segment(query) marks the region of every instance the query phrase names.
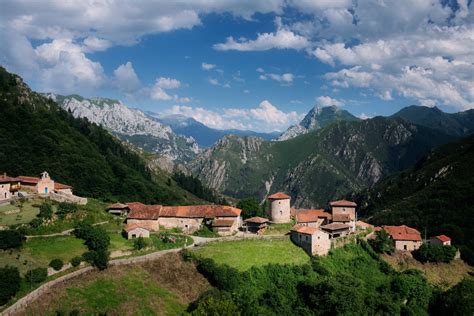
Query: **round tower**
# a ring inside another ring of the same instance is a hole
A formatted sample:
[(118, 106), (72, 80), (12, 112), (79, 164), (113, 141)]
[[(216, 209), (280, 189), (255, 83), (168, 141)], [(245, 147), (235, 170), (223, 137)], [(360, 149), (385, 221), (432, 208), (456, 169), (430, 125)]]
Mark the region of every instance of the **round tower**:
[(289, 196), (282, 192), (279, 192), (269, 196), (268, 199), (270, 203), (270, 213), (271, 221), (275, 223), (287, 223), (291, 222), (290, 201), (290, 196)]

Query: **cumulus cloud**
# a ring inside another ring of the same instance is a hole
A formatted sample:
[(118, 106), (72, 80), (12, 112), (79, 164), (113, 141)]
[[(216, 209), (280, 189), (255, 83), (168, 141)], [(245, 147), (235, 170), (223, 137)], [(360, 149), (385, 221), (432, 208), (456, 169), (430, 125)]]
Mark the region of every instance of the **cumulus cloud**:
[(293, 49), (300, 50), (308, 47), (311, 43), (306, 38), (293, 32), (282, 25), (280, 17), (276, 19), (277, 30), (273, 33), (261, 33), (257, 34), (257, 38), (253, 40), (245, 38), (234, 39), (233, 37), (228, 37), (224, 43), (213, 44), (214, 49), (224, 51), (230, 50), (245, 51), (263, 51), (273, 49)]
[(166, 77), (160, 77), (155, 80), (154, 84), (151, 88), (149, 94), (152, 99), (159, 101), (170, 101), (172, 100), (176, 102), (180, 102), (185, 103), (190, 102), (190, 98), (181, 98), (176, 95), (170, 95), (166, 90), (172, 89), (176, 89), (181, 86), (181, 82), (177, 79)]
[(256, 71), (260, 73), (259, 78), (260, 80), (264, 80), (271, 79), (275, 81), (279, 82), (283, 85), (291, 85), (295, 78), (295, 75), (291, 73), (275, 74), (277, 73), (267, 73), (261, 68), (257, 68), (257, 70)]
[(216, 67), (216, 65), (214, 64), (207, 63), (203, 62), (201, 65), (201, 68), (204, 70), (210, 70)]
[(332, 98), (329, 96), (321, 96), (317, 98), (316, 99), (316, 103), (320, 106), (324, 106), (322, 107), (329, 106), (336, 106), (340, 107), (345, 105), (343, 101)]
[(193, 118), (202, 123), (210, 127), (220, 129), (227, 129), (231, 128), (242, 129), (248, 129), (260, 131), (268, 131), (283, 130), (289, 126), (298, 122), (303, 116), (294, 111), (286, 112), (279, 109), (267, 100), (263, 100), (257, 107), (248, 109), (238, 108), (228, 108), (217, 111), (213, 111), (199, 107), (182, 106), (176, 105), (166, 111), (166, 114), (179, 114)]
[(133, 67), (132, 63), (129, 61), (125, 64), (121, 65), (114, 70), (114, 81), (119, 90), (123, 91), (127, 93), (131, 93), (137, 91), (141, 85), (140, 81)]

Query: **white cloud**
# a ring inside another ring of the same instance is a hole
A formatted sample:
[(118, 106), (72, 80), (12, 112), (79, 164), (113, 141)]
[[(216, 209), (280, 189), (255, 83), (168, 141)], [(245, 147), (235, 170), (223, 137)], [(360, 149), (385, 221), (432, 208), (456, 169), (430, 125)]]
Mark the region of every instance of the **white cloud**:
[(156, 79), (156, 85), (159, 87), (163, 89), (175, 89), (180, 87), (181, 86), (181, 82), (179, 80), (167, 77), (159, 77), (161, 78)]
[(320, 106), (324, 106), (322, 107), (329, 106), (337, 106), (339, 107), (344, 106), (344, 102), (343, 101), (332, 98), (329, 96), (321, 96), (317, 98), (316, 99), (316, 103)]
[(201, 68), (204, 70), (210, 70), (216, 67), (216, 65), (214, 64), (207, 63), (203, 62), (201, 65)]
[(149, 90), (149, 96), (153, 99), (159, 101), (173, 101), (181, 103), (187, 103), (191, 101), (191, 99), (187, 97), (180, 97), (177, 95), (170, 95), (166, 90), (173, 89), (177, 89), (181, 86), (181, 82), (177, 79), (166, 77), (160, 77), (155, 80), (154, 85), (150, 88), (145, 90), (145, 91)]
[(370, 116), (364, 113), (361, 113), (358, 117), (363, 120), (369, 119), (373, 117), (371, 116)]
[(247, 129), (259, 131), (266, 131), (285, 130), (289, 125), (296, 124), (303, 116), (294, 111), (286, 112), (282, 111), (265, 99), (257, 107), (248, 109), (238, 108), (228, 108), (217, 111), (212, 111), (199, 107), (181, 106), (177, 105), (166, 111), (166, 114), (179, 114), (193, 118), (202, 123), (210, 127), (220, 129), (228, 129), (232, 128), (241, 129)]
[(90, 36), (85, 39), (84, 39), (83, 43), (85, 47), (84, 51), (89, 52), (99, 51), (103, 51), (107, 49), (112, 45), (110, 41), (98, 38), (94, 36)]
[(294, 80), (296, 76), (294, 74), (290, 73), (277, 74), (275, 73), (265, 73), (265, 72), (262, 68), (258, 68), (256, 72), (262, 73), (259, 75), (259, 79), (262, 80), (272, 79), (273, 80), (281, 83), (281, 85), (286, 86), (291, 85)]
[(257, 38), (253, 40), (245, 38), (235, 39), (232, 37), (228, 37), (224, 43), (220, 43), (213, 45), (214, 49), (224, 51), (230, 50), (245, 51), (263, 51), (273, 49), (293, 49), (300, 50), (309, 47), (310, 43), (306, 38), (293, 32), (286, 28), (281, 23), (281, 18), (276, 18), (277, 29), (275, 33), (261, 33), (257, 34)]
[(122, 91), (129, 93), (135, 92), (141, 85), (140, 81), (133, 67), (132, 63), (129, 61), (125, 64), (121, 65), (114, 70), (114, 81), (116, 86)]
[(220, 81), (214, 78), (209, 78), (208, 81), (211, 85), (218, 86), (226, 88), (230, 88), (231, 86), (229, 82), (225, 83), (218, 82)]

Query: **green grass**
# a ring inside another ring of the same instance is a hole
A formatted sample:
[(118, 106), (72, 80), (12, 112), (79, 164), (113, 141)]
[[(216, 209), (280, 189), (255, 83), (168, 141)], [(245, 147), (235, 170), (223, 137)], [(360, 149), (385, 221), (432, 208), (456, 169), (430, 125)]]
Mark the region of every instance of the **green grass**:
[(125, 269), (102, 273), (97, 277), (91, 278), (86, 276), (84, 280), (77, 279), (68, 284), (65, 289), (56, 289), (56, 293), (51, 296), (46, 306), (41, 306), (42, 302), (35, 306), (31, 306), (27, 312), (32, 314), (39, 313), (46, 315), (57, 315), (57, 311), (67, 315), (74, 310), (79, 310), (81, 315), (95, 315), (99, 314), (126, 315), (175, 315), (182, 314), (186, 307), (175, 294), (165, 289), (153, 280), (149, 272), (139, 266), (134, 266)]
[(289, 232), (291, 229), (295, 224), (295, 222), (290, 222), (292, 223), (273, 224), (270, 224), (267, 228), (264, 233), (266, 235), (283, 235)]
[(132, 250), (133, 248), (133, 241), (127, 239), (120, 234), (118, 233), (109, 233), (110, 241), (111, 242), (109, 248), (110, 251), (121, 250)]
[(175, 242), (165, 242), (161, 239), (159, 234), (151, 234), (150, 237), (154, 250), (154, 251), (161, 250), (165, 250), (169, 249), (180, 248), (186, 245), (184, 244), (189, 245), (193, 243), (193, 239), (189, 236), (169, 235), (170, 237), (175, 238)]
[(73, 257), (82, 255), (88, 249), (83, 245), (83, 241), (72, 236), (62, 236), (58, 237), (36, 238), (28, 240), (21, 250), (4, 251), (0, 252), (0, 266), (11, 265), (18, 267), (23, 274), (30, 268), (43, 267), (47, 267), (49, 263), (52, 259), (58, 258), (62, 260), (66, 263), (70, 261)]
[(289, 264), (303, 264), (309, 262), (309, 257), (302, 248), (296, 246), (287, 238), (283, 239), (251, 239), (238, 241), (218, 242), (209, 243), (199, 248), (194, 250), (197, 255), (206, 258), (210, 258), (219, 264), (226, 264), (235, 268), (241, 271), (247, 270), (253, 266), (260, 266), (272, 263)]
[[(28, 201), (23, 204), (23, 208), (20, 208), (17, 204), (11, 205), (13, 204), (8, 204), (0, 206), (0, 225), (4, 226), (8, 226), (12, 225), (29, 223), (33, 219), (34, 219), (39, 212), (39, 208), (31, 206), (34, 204), (39, 204), (42, 202), (38, 199)], [(11, 213), (9, 214), (7, 213), (18, 210), (20, 212)]]

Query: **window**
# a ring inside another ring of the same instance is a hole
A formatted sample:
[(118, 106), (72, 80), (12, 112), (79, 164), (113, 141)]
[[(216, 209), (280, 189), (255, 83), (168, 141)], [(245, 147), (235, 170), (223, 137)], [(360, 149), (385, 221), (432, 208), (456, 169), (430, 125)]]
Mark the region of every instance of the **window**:
[(404, 245), (404, 250), (407, 250), (407, 245)]

